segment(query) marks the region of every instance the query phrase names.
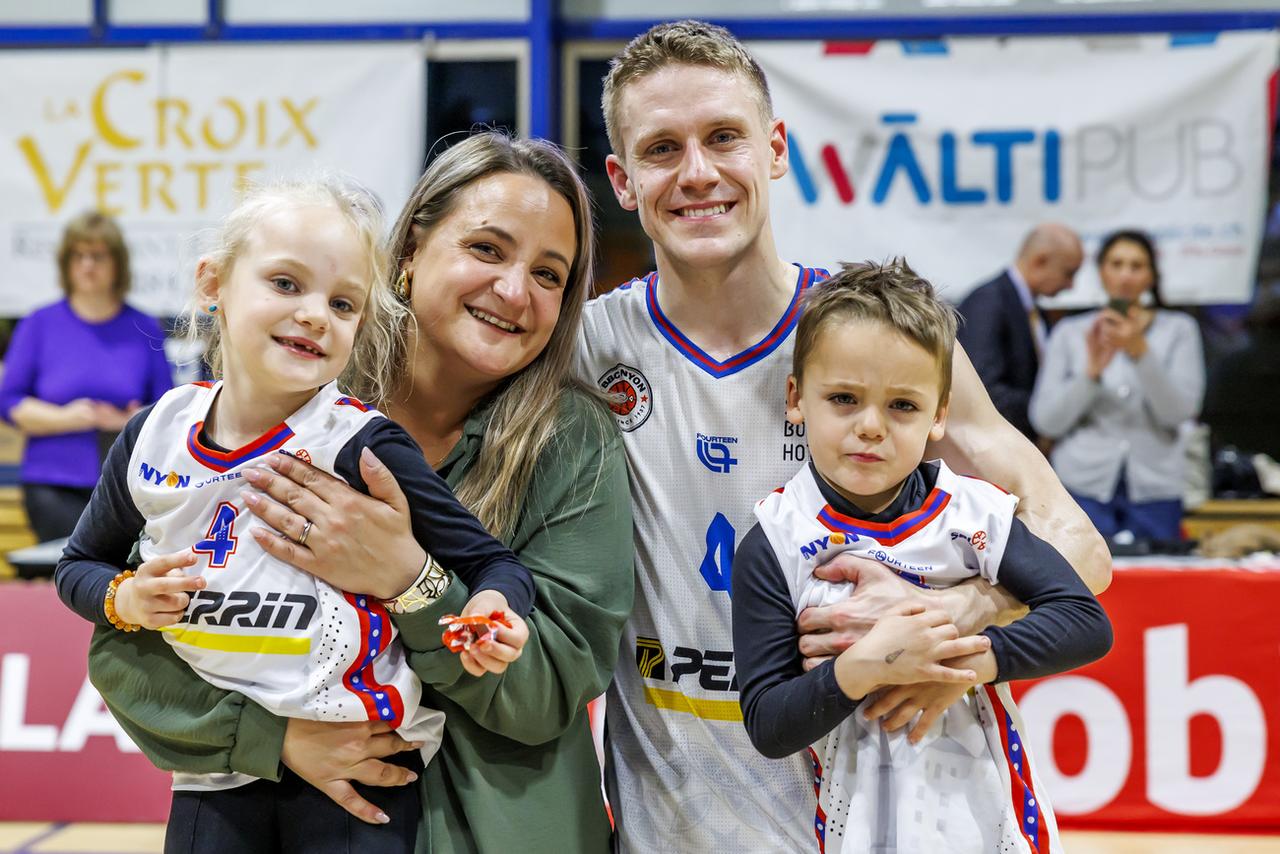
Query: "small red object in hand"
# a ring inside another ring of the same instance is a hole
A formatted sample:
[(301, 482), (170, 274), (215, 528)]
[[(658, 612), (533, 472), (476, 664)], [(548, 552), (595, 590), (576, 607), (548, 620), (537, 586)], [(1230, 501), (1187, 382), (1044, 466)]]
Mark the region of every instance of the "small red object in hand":
[(493, 611), (489, 616), (473, 615), (469, 616), (447, 615), (439, 619), (439, 624), (447, 627), (442, 636), (443, 643), (455, 653), (470, 649), (473, 644), (495, 639), (499, 624), (511, 629), (512, 625), (503, 611)]

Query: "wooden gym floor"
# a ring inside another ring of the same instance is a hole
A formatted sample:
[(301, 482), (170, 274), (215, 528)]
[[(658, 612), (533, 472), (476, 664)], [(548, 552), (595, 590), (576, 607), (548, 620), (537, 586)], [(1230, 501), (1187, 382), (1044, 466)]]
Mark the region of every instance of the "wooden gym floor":
[[(161, 854), (163, 847), (163, 826), (148, 824), (108, 824), (86, 823), (59, 824), (22, 822), (0, 823), (0, 854)], [(1064, 847), (1071, 854), (1275, 854), (1280, 851), (1280, 836), (1240, 835), (1217, 835), (1093, 832), (1063, 832)]]

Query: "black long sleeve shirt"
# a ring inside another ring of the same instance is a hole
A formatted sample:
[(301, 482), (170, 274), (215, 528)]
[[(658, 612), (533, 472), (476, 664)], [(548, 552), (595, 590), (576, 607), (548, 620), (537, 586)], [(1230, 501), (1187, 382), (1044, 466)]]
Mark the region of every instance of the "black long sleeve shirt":
[[(361, 449), (368, 447), (392, 472), (409, 503), (412, 531), (418, 543), (444, 567), (456, 574), (473, 593), (486, 588), (502, 593), (513, 610), (524, 617), (531, 611), (534, 593), (531, 575), (508, 548), (496, 540), (458, 501), (445, 481), (426, 464), (422, 451), (404, 429), (390, 419), (374, 418), (344, 445), (334, 461), (334, 474), (365, 495), (369, 491), (359, 471)], [(128, 467), (139, 433), (151, 411), (150, 406), (134, 416), (112, 446), (89, 505), (72, 534), (53, 578), (61, 600), (77, 613), (96, 624), (108, 625), (102, 606), (110, 580), (127, 564), (146, 522), (132, 500), (127, 483)], [(221, 450), (203, 433), (200, 440), (208, 447)]]
[[(847, 698), (836, 682), (833, 658), (805, 674), (799, 649), (795, 610), (786, 577), (759, 523), (747, 533), (735, 553), (733, 568), (733, 620), (735, 659), (745, 725), (752, 742), (762, 754), (774, 758), (790, 755), (820, 739), (851, 715), (861, 698)], [(1030, 614), (1008, 626), (989, 628), (980, 633), (990, 638), (998, 670), (997, 681), (1033, 678), (1071, 669), (1103, 656), (1110, 648), (1113, 634), (1104, 610), (1064, 558), (1052, 546), (1031, 534), (1024, 524), (1014, 518), (998, 572), (999, 583), (1032, 610)], [(895, 501), (881, 513), (867, 515), (849, 502), (812, 470), (824, 498), (841, 513), (871, 522), (888, 522), (921, 507), (934, 485), (938, 467), (924, 462), (909, 477)]]

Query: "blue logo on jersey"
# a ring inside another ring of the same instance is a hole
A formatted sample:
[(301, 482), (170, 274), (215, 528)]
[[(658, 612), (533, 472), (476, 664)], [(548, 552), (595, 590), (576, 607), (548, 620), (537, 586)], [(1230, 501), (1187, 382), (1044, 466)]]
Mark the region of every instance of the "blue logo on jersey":
[(156, 485), (165, 485), (175, 488), (180, 488), (188, 486), (190, 482), (190, 476), (180, 475), (172, 471), (167, 474), (143, 462), (140, 466), (140, 476), (145, 480)]
[(708, 528), (706, 534), (707, 551), (700, 567), (700, 573), (712, 591), (724, 591), (731, 596), (732, 564), (734, 556), (736, 533), (732, 525), (723, 514), (717, 513)]
[(716, 473), (728, 473), (732, 466), (737, 464), (738, 460), (731, 455), (729, 446), (738, 442), (737, 437), (721, 436), (708, 436), (698, 432), (696, 436), (697, 455), (700, 462), (709, 470)]
[(859, 539), (856, 534), (835, 532), (828, 535), (817, 538), (806, 544), (802, 545), (800, 551), (803, 559), (814, 559), (822, 552), (830, 547), (836, 547), (855, 542)]

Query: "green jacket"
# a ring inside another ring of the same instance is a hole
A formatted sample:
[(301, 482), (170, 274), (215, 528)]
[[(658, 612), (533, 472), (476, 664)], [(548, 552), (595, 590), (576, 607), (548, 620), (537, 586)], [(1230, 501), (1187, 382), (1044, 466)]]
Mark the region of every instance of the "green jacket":
[[(610, 829), (600, 790), (600, 771), (588, 722), (586, 703), (606, 690), (618, 655), (620, 633), (632, 606), (634, 577), (631, 512), (624, 452), (612, 420), (598, 405), (576, 392), (562, 405), (562, 429), (539, 461), (509, 545), (535, 577), (536, 601), (524, 654), (501, 676), (470, 677), (441, 642), (440, 615), (460, 612), (470, 595), (458, 580), (434, 606), (395, 619), (412, 666), (424, 683), (423, 703), (447, 713), (442, 746), (419, 780), (424, 807), (416, 851), (426, 854), (462, 852), (601, 852), (609, 849)], [(163, 769), (196, 772), (239, 772), (277, 780), (286, 722), (244, 697), (206, 684), (176, 656), (158, 632), (121, 633), (108, 627), (95, 630), (89, 657), (90, 677), (117, 719), (155, 765)], [(481, 409), (468, 420), (461, 439), (438, 470), (455, 487), (479, 454), (488, 412)]]

